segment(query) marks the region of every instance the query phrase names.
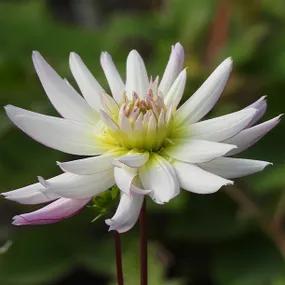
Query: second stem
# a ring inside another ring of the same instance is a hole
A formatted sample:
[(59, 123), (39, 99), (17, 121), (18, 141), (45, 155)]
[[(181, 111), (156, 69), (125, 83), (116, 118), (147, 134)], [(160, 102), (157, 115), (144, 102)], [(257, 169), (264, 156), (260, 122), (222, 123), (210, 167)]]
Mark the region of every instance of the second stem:
[(146, 199), (144, 199), (144, 200), (141, 211), (139, 220), (140, 228), (140, 269), (141, 285), (147, 285), (148, 283), (148, 255), (147, 236), (147, 228), (146, 209)]

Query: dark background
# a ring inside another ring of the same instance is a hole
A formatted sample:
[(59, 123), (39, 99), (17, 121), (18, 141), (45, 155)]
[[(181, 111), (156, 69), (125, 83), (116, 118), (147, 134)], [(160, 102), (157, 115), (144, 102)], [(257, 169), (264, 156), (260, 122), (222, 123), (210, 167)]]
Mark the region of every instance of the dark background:
[[(101, 83), (106, 87), (106, 82), (99, 64), (100, 51), (107, 50), (112, 54), (120, 70), (124, 74), (126, 57), (130, 49), (136, 48), (144, 56), (150, 75), (161, 74), (168, 58), (171, 44), (179, 41), (185, 46), (188, 71), (188, 81), (184, 99), (188, 98), (224, 57), (232, 56), (234, 60), (234, 70), (223, 96), (210, 116), (214, 116), (238, 110), (267, 93), (269, 106), (265, 120), (285, 111), (285, 0), (236, 1), (186, 0), (143, 1), (111, 0), (97, 1), (87, 0), (43, 1), (22, 1), (0, 1), (0, 105), (11, 104), (48, 114), (54, 114), (34, 71), (31, 60), (31, 50), (39, 50), (61, 75), (72, 80), (68, 65), (68, 53), (73, 50), (79, 53)], [(150, 247), (150, 285), (285, 285), (285, 230), (284, 226), (285, 202), (284, 123), (282, 123), (254, 147), (241, 155), (250, 158), (257, 158), (274, 162), (274, 166), (259, 174), (238, 180), (234, 186), (220, 191), (214, 195), (201, 196), (184, 192), (179, 196), (163, 207), (148, 203)], [(24, 206), (0, 199), (0, 244), (10, 240), (14, 242), (8, 251), (0, 255), (0, 285), (31, 285), (114, 284), (114, 259), (112, 234), (108, 233), (103, 218), (94, 223), (90, 223), (96, 214), (92, 208), (86, 208), (80, 215), (55, 225), (19, 228), (10, 225), (11, 217), (17, 213), (27, 212), (38, 207)], [(68, 160), (73, 157), (46, 148), (35, 142), (19, 131), (8, 121), (2, 108), (0, 112), (0, 191), (6, 191), (35, 182), (37, 174), (50, 177), (60, 172), (54, 162)], [(138, 285), (138, 233), (136, 228), (123, 236), (126, 285)]]

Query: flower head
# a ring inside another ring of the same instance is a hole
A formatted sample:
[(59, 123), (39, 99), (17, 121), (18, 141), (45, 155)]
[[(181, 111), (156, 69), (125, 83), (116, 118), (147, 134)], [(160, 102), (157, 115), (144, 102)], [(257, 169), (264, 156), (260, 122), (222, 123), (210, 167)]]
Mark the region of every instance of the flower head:
[(112, 96), (108, 95), (86, 67), (79, 56), (72, 52), (70, 56), (70, 68), (83, 97), (64, 79), (53, 70), (38, 52), (33, 52), (33, 60), (37, 73), (49, 99), (62, 118), (43, 115), (9, 105), (5, 107), (8, 116), (16, 126), (39, 142), (66, 153), (89, 157), (58, 164), (64, 173), (47, 180), (39, 176), (39, 182), (13, 191), (1, 193), (8, 199), (25, 204), (52, 203), (34, 212), (15, 216), (13, 224), (18, 225), (53, 223), (71, 216), (76, 213), (94, 197), (116, 184), (121, 191), (121, 198), (115, 215), (106, 221), (111, 230), (122, 232), (129, 230), (136, 222), (145, 196), (150, 196), (156, 203), (164, 204), (179, 194), (181, 188), (191, 192), (204, 194), (217, 192), (224, 185), (234, 184), (231, 179), (251, 174), (264, 169), (270, 163), (263, 161), (229, 157), (241, 152), (255, 143), (274, 127), (280, 121), (280, 116), (260, 124), (254, 125), (266, 111), (265, 96), (240, 111), (212, 119), (200, 121), (212, 108), (220, 97), (232, 69), (232, 60), (229, 58), (222, 62), (202, 85), (182, 106), (178, 106), (183, 95), (186, 81), (186, 69), (183, 69), (184, 57), (183, 47), (178, 43), (172, 47), (169, 60), (161, 80), (149, 78), (143, 60), (135, 49), (127, 57), (126, 82), (122, 80), (109, 54), (104, 51), (101, 56), (101, 64), (109, 84)]

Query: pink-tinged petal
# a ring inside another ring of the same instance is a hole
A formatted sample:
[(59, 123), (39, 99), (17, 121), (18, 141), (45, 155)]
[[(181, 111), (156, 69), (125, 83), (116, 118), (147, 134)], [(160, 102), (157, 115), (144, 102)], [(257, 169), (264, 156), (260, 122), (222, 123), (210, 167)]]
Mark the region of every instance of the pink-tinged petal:
[(266, 96), (263, 96), (256, 101), (250, 105), (245, 108), (253, 108), (257, 110), (256, 114), (255, 115), (251, 121), (248, 126), (249, 127), (253, 125), (260, 120), (263, 115), (265, 114), (267, 107)]
[(40, 209), (29, 213), (18, 215), (13, 218), (13, 225), (21, 226), (22, 225), (34, 225), (49, 224), (58, 222), (62, 220), (70, 217), (74, 215), (90, 201), (90, 198), (86, 199), (77, 200), (75, 199), (61, 198)]
[(234, 155), (239, 153), (243, 151), (253, 145), (258, 141), (264, 136), (273, 128), (279, 123), (282, 115), (280, 115), (276, 117), (263, 123), (256, 125), (250, 128), (245, 129), (236, 135), (224, 141), (225, 143), (229, 144), (233, 144), (237, 146), (237, 148), (230, 151), (225, 155), (229, 156)]
[(137, 222), (142, 205), (144, 199), (144, 195), (133, 193), (130, 195), (124, 194), (126, 193), (121, 192), (121, 196), (119, 204), (117, 210), (115, 214), (112, 218), (105, 221), (108, 226), (109, 224), (109, 231), (114, 230), (115, 230), (120, 233), (122, 233), (126, 232), (132, 228), (135, 224)]
[(181, 44), (180, 43), (176, 43), (172, 48), (168, 63), (167, 64), (165, 71), (163, 75), (159, 86), (159, 90), (161, 91), (162, 95), (162, 96), (166, 96), (171, 86), (181, 71), (183, 67), (184, 63), (184, 50)]

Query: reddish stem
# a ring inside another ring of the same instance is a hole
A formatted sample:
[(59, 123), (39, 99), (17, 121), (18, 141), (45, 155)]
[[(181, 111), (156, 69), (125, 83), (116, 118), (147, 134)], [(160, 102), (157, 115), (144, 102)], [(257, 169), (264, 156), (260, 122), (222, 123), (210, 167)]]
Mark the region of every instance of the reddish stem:
[(120, 285), (124, 285), (123, 273), (122, 264), (122, 256), (121, 245), (121, 241), (120, 234), (116, 231), (114, 231), (114, 240), (115, 244), (116, 262), (116, 266), (117, 280), (117, 284)]
[(140, 226), (140, 261), (141, 285), (147, 285), (148, 283), (148, 256), (147, 237), (147, 229), (146, 210), (146, 198), (143, 203), (141, 211), (139, 220)]

